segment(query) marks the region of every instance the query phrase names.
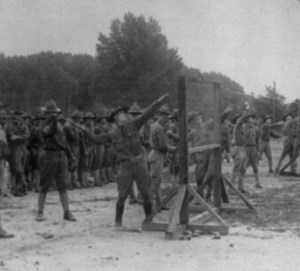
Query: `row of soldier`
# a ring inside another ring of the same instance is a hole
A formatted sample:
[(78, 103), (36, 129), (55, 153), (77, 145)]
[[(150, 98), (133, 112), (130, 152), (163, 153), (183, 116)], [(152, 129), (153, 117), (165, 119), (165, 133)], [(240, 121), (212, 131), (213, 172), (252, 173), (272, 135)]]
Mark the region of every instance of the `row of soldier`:
[[(54, 101), (49, 101), (39, 114), (32, 119), (19, 110), (14, 111), (11, 117), (2, 112), (2, 132), (7, 140), (7, 146), (2, 139), (3, 147), (1, 156), (3, 164), (8, 159), (11, 175), (11, 180), (10, 184), (13, 194), (17, 196), (26, 194), (28, 188), (34, 187), (39, 192), (37, 221), (44, 221), (44, 207), (48, 190), (52, 185), (54, 180), (58, 191), (64, 212), (64, 219), (71, 221), (77, 221), (69, 209), (67, 188), (85, 188), (91, 185), (100, 186), (114, 179), (115, 174), (118, 188), (118, 198), (116, 206), (115, 227), (123, 229), (122, 220), (126, 198), (131, 195), (131, 202), (135, 201), (132, 188), (135, 181), (142, 198), (142, 202), (146, 217), (150, 214), (153, 208), (161, 204), (160, 188), (166, 155), (169, 159), (171, 175), (177, 176), (179, 167), (178, 146), (178, 110), (171, 113), (167, 105), (163, 104), (168, 95), (164, 95), (143, 111), (135, 104), (130, 108), (120, 107), (105, 116), (95, 116), (90, 113), (83, 115), (79, 112), (73, 112), (71, 120), (64, 118), (61, 111), (56, 105)], [(264, 124), (260, 125), (255, 119), (255, 115), (248, 112), (237, 116), (229, 123), (228, 116), (232, 109), (229, 105), (222, 115), (222, 146), (225, 152), (229, 150), (231, 137), (233, 146), (232, 155), (234, 162), (232, 182), (239, 176), (238, 188), (244, 193), (243, 177), (248, 166), (252, 166), (256, 181), (256, 187), (261, 188), (258, 175), (258, 152), (264, 153), (268, 156), (270, 173), (272, 169), (271, 151), (269, 142), (271, 135), (276, 136), (271, 127), (277, 125), (283, 125), (283, 121), (272, 126), (270, 116), (265, 117)], [(211, 139), (210, 126), (212, 121), (203, 122), (200, 114), (194, 110), (188, 113), (188, 139), (191, 147), (207, 144)], [(213, 173), (210, 169), (210, 151), (195, 154), (191, 158), (196, 164), (195, 174), (198, 187), (200, 187), (203, 179), (213, 179)], [(207, 200), (211, 197), (211, 185), (208, 185)], [(292, 130), (295, 126), (289, 125), (291, 133), (287, 138), (291, 137), (295, 134)], [(291, 155), (291, 150), (285, 147), (284, 152)], [(284, 118), (290, 123), (288, 119), (292, 116), (288, 113)], [(88, 177), (90, 173), (94, 176), (91, 183)], [(157, 117), (153, 124), (153, 119), (157, 111)], [(169, 129), (165, 128), (169, 122)], [(6, 236), (4, 230), (1, 235)]]

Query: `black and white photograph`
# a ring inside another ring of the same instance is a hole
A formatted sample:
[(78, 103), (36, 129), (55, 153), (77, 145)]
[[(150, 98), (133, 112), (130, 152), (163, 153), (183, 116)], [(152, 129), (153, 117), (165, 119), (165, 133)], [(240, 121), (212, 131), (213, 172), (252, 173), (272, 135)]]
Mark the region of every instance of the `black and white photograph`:
[(221, 271), (300, 271), (300, 90), (300, 0), (12, 0), (0, 0), (0, 271)]

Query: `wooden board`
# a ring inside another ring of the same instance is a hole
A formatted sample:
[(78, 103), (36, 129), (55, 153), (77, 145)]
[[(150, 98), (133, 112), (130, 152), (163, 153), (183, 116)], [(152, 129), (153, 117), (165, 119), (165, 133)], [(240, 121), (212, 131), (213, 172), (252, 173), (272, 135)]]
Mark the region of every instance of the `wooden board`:
[(200, 152), (206, 151), (209, 150), (214, 150), (212, 149), (220, 148), (220, 144), (209, 144), (207, 145), (206, 145), (194, 147), (189, 148), (188, 151), (189, 154)]

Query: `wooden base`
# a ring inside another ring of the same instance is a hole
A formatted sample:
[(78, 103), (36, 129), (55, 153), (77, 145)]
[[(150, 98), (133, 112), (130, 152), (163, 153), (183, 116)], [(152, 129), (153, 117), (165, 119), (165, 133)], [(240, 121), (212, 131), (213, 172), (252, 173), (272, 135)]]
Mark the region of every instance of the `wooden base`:
[[(204, 233), (209, 233), (218, 232), (221, 234), (228, 234), (229, 230), (228, 226), (225, 222), (218, 214), (219, 208), (213, 208), (197, 193), (193, 187), (187, 184), (182, 184), (175, 190), (170, 193), (170, 194), (163, 202), (142, 224), (142, 230), (155, 231), (165, 231), (165, 238), (168, 240), (177, 239), (179, 235), (183, 233), (185, 230), (189, 229), (193, 231), (198, 230)], [(171, 211), (168, 223), (164, 222), (153, 222), (152, 220), (158, 212), (158, 209), (160, 209), (170, 201), (176, 194), (176, 198)], [(201, 204), (198, 209), (202, 209), (202, 213), (190, 218), (188, 214), (190, 212), (190, 208), (191, 207), (187, 206), (189, 196), (193, 196), (196, 202)], [(180, 222), (181, 216), (181, 212), (187, 212), (187, 216), (184, 216), (185, 220)], [(218, 225), (203, 224), (212, 220), (217, 221)], [(196, 222), (201, 224), (195, 224)], [(184, 222), (188, 221), (187, 223)]]

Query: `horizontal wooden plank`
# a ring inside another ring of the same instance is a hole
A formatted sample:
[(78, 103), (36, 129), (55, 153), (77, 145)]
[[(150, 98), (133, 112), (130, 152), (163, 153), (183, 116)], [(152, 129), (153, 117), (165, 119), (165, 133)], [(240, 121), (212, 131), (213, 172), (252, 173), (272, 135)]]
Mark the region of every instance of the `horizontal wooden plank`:
[(251, 213), (255, 213), (256, 210), (254, 209), (250, 209), (246, 207), (238, 206), (223, 206), (219, 209), (220, 211), (220, 213), (225, 212), (229, 213), (240, 212)]
[(212, 219), (212, 215), (207, 211), (206, 211), (202, 213), (190, 218), (189, 222), (192, 223), (196, 221), (199, 223), (205, 223), (210, 220)]
[(147, 231), (166, 231), (166, 230), (168, 226), (168, 224), (163, 222), (162, 223), (158, 222), (144, 222), (146, 223), (142, 223), (142, 230)]
[(176, 227), (171, 230), (173, 231), (169, 231), (169, 229), (165, 232), (165, 236), (166, 240), (171, 240), (178, 239), (180, 234), (181, 234), (186, 230), (188, 226), (186, 225), (177, 225)]
[(203, 232), (205, 234), (211, 234), (215, 232), (219, 232), (222, 235), (228, 235), (229, 233), (229, 226), (227, 225), (214, 225), (204, 224), (206, 225), (200, 224), (201, 225), (194, 224), (190, 224), (189, 226), (188, 224), (188, 229), (192, 231), (199, 230)]
[(212, 150), (218, 148), (220, 148), (220, 144), (209, 144), (207, 145), (200, 146), (194, 147), (192, 147), (188, 149), (188, 153), (191, 153), (189, 154), (193, 153), (202, 152), (208, 150)]

